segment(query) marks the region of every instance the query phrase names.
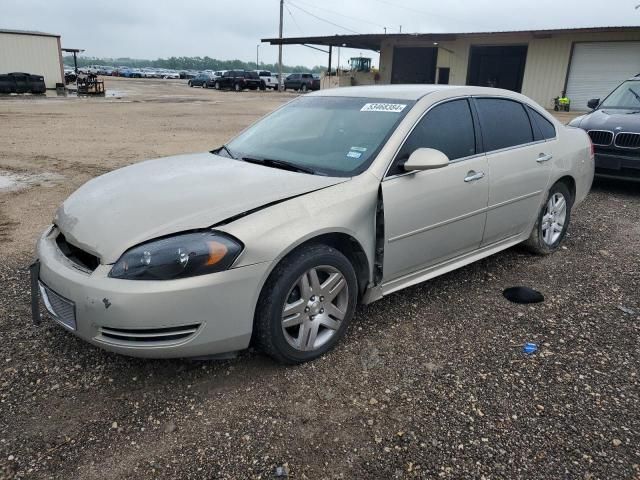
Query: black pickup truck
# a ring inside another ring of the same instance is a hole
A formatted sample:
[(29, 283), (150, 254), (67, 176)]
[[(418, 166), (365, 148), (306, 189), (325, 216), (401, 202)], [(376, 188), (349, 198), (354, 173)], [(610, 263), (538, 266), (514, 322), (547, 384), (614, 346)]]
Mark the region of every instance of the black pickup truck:
[(289, 75), (284, 82), (284, 89), (293, 89), (297, 91), (301, 91), (305, 92), (309, 90), (320, 90), (320, 82), (319, 78), (315, 78), (313, 74), (307, 73), (295, 73)]
[(231, 70), (223, 73), (223, 75), (214, 79), (214, 88), (218, 90), (225, 89), (232, 89), (236, 91), (241, 91), (245, 89), (256, 90), (258, 89), (265, 90), (266, 86), (263, 80), (261, 80), (257, 72), (253, 71), (239, 70)]

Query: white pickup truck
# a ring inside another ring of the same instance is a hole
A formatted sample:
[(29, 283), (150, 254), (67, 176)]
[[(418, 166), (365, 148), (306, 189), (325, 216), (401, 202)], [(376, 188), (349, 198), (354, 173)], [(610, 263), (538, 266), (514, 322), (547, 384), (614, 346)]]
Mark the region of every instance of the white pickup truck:
[(264, 83), (267, 89), (272, 89), (277, 92), (278, 86), (278, 73), (273, 73), (269, 71), (263, 70), (254, 70), (258, 74), (260, 78)]

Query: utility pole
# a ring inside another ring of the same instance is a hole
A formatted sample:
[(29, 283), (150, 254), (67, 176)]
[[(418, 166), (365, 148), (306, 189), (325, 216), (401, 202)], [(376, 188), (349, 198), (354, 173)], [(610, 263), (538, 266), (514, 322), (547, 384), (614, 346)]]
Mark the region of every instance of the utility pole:
[[(283, 77), (282, 66), (282, 44), (283, 43), (279, 43), (279, 56), (278, 71), (279, 75), (278, 76), (278, 91), (283, 91), (283, 80), (282, 75)], [(280, 13), (279, 32), (279, 36), (280, 42), (282, 41), (283, 33), (283, 18), (284, 0), (280, 0)]]
[(260, 44), (257, 44), (256, 49), (256, 69), (259, 69), (259, 50)]

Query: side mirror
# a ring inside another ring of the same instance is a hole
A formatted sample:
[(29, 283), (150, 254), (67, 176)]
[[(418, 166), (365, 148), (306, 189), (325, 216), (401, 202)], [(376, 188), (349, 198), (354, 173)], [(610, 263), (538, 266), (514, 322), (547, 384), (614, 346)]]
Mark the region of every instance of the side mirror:
[(588, 108), (592, 109), (592, 110), (596, 109), (599, 105), (600, 104), (600, 100), (599, 98), (597, 99), (590, 99), (587, 104)]
[(449, 158), (441, 151), (429, 148), (419, 148), (412, 153), (404, 165), (404, 171), (427, 170), (436, 169), (444, 167), (449, 164)]

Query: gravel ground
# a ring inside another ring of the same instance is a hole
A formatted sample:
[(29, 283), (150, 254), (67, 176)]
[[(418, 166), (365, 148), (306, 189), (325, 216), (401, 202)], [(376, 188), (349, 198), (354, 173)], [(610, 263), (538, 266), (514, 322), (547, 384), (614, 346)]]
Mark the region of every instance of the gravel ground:
[[(640, 187), (618, 182), (598, 182), (585, 203), (574, 214), (565, 247), (550, 257), (535, 257), (517, 247), (359, 309), (346, 338), (336, 350), (313, 363), (295, 367), (282, 367), (251, 351), (233, 360), (214, 362), (140, 360), (103, 352), (73, 337), (48, 320), (37, 328), (30, 325), (27, 267), (34, 233), (47, 222), (57, 199), (83, 179), (63, 170), (69, 180), (57, 187), (40, 187), (3, 197), (7, 233), (0, 241), (0, 478), (124, 479), (174, 478), (448, 478), (640, 479), (640, 273)], [(502, 289), (515, 285), (528, 285), (544, 293), (546, 302), (531, 306), (515, 305), (502, 298)], [(37, 197), (42, 201), (29, 220), (16, 218), (14, 202), (31, 206)], [(541, 349), (533, 356), (521, 354), (524, 342), (537, 342)], [(0, 167), (14, 166), (0, 138)]]

